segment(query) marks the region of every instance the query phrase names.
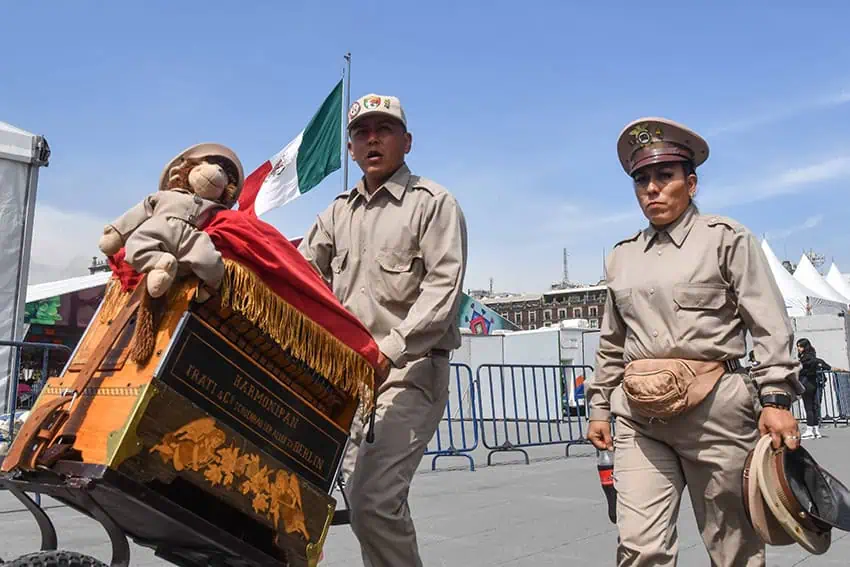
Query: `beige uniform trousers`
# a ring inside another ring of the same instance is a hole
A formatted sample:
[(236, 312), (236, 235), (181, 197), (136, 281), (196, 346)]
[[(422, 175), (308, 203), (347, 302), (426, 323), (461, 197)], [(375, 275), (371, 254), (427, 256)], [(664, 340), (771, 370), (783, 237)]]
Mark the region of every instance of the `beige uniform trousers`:
[(410, 484), (428, 443), (433, 436), (444, 413), (447, 400), (450, 368), (448, 357), (434, 356), (416, 360), (400, 370), (393, 369), (380, 391), (377, 402), (374, 443), (366, 443), (364, 425), (356, 419), (342, 467), (346, 493), (351, 509), (351, 526), (360, 543), (364, 566), (369, 567), (422, 567), (415, 530), (407, 502)]
[(742, 472), (746, 457), (759, 438), (753, 388), (747, 375), (736, 373), (725, 375), (711, 394), (697, 407), (664, 423), (633, 415), (620, 386), (612, 392), (611, 403), (612, 412), (617, 415), (614, 443), (614, 475), (617, 494), (617, 522), (620, 539), (617, 551), (617, 566), (622, 567), (645, 566), (677, 566), (678, 544), (677, 521), (683, 489), (687, 484), (699, 531), (714, 567), (753, 567), (765, 565), (764, 545), (747, 520), (742, 501)]

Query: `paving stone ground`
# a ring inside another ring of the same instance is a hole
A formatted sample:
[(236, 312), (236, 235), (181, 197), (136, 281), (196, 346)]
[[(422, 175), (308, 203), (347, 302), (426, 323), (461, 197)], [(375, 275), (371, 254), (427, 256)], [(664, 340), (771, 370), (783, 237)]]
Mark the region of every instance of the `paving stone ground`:
[[(574, 447), (566, 459), (563, 447), (530, 448), (531, 463), (526, 465), (521, 455), (512, 452), (495, 455), (492, 466), (487, 466), (487, 451), (481, 448), (475, 451), (476, 471), (471, 473), (464, 459), (452, 458), (437, 460), (438, 471), (430, 471), (431, 459), (426, 457), (411, 489), (411, 503), (425, 566), (504, 567), (584, 565), (613, 565), (617, 533), (606, 517), (605, 501), (596, 476), (594, 451), (588, 447)], [(111, 552), (105, 532), (95, 522), (49, 499), (43, 500), (58, 530), (61, 548), (83, 552), (108, 562)], [(34, 521), (9, 494), (0, 491), (0, 558), (6, 560), (37, 549), (39, 541)], [(844, 532), (833, 531), (833, 544), (827, 555), (812, 557), (797, 546), (768, 549), (768, 566), (826, 567), (849, 564), (850, 540)], [(824, 466), (842, 479), (850, 482), (850, 427), (825, 427), (825, 438), (806, 442), (806, 446)], [(323, 567), (361, 566), (357, 542), (347, 526), (332, 527), (326, 547)], [(682, 504), (680, 520), (680, 566), (710, 564), (693, 520), (691, 505), (686, 497)], [(132, 544), (132, 566), (168, 565), (146, 549)]]

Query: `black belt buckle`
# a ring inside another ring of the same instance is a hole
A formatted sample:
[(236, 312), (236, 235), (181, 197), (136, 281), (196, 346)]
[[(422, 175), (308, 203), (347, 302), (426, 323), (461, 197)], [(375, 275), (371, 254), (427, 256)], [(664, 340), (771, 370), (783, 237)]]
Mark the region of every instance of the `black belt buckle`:
[(728, 360), (724, 361), (724, 365), (729, 373), (734, 373), (741, 369), (741, 365), (737, 359)]

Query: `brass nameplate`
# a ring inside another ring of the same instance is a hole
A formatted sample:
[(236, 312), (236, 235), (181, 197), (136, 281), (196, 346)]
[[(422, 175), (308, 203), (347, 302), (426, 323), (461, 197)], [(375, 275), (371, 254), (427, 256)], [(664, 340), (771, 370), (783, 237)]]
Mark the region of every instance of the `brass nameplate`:
[(335, 472), (347, 439), (347, 433), (333, 423), (194, 315), (189, 315), (166, 356), (158, 378), (216, 419), (229, 426), (307, 480), (327, 491), (331, 488)]

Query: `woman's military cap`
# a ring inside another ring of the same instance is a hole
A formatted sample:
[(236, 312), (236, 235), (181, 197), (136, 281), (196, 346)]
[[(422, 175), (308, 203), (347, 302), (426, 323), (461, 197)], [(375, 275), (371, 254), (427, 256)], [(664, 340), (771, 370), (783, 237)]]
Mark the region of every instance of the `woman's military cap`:
[(654, 117), (647, 117), (633, 121), (623, 129), (618, 139), (617, 146), (618, 157), (624, 170), (630, 175), (640, 168), (649, 165), (665, 162), (691, 162), (695, 168), (705, 162), (709, 155), (709, 146), (703, 137), (685, 126), (664, 118)]

